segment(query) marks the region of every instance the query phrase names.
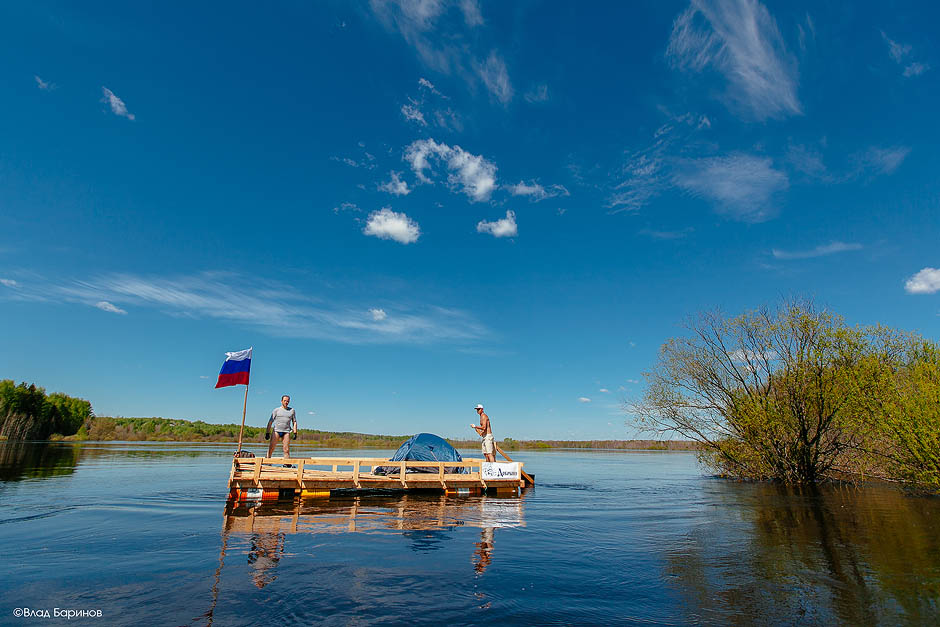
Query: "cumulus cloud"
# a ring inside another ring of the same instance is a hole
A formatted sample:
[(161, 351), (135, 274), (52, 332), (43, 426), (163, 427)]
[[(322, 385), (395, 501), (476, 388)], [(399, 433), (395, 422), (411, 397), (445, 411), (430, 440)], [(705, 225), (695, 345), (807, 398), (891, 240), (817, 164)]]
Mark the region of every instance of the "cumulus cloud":
[(370, 308), (369, 312), (371, 316), (374, 321), (381, 321), (387, 319), (387, 314), (384, 309), (376, 308)]
[(940, 269), (928, 267), (926, 267), (921, 270), (909, 278), (905, 283), (905, 291), (911, 294), (931, 294), (940, 291)]
[(94, 304), (94, 306), (103, 311), (117, 314), (126, 315), (127, 311), (118, 307), (111, 303), (106, 301), (100, 301)]
[(386, 207), (370, 214), (363, 230), (364, 234), (380, 238), (393, 240), (403, 244), (409, 244), (417, 241), (420, 235), (419, 225), (405, 214), (395, 212)]
[(570, 194), (564, 186), (556, 184), (551, 185), (547, 188), (536, 182), (528, 182), (521, 181), (517, 184), (508, 186), (508, 189), (513, 196), (522, 196), (529, 197), (533, 202), (537, 202), (558, 196), (569, 196)]
[(129, 112), (124, 102), (107, 87), (102, 87), (103, 95), (102, 102), (106, 102), (110, 107), (111, 111), (116, 115), (120, 117), (124, 117), (130, 120), (135, 120), (135, 115)]
[(742, 154), (733, 154), (727, 156), (691, 160), (674, 178), (676, 185), (695, 195), (706, 198), (714, 204), (717, 211), (734, 219), (749, 222), (759, 222), (773, 217), (775, 210), (771, 203), (773, 196), (788, 187), (789, 183), (786, 174), (773, 168), (771, 158)]
[(473, 201), (478, 202), (488, 200), (496, 186), (496, 166), (481, 156), (472, 154), (457, 146), (452, 147), (442, 143), (438, 143), (431, 139), (415, 140), (406, 148), (404, 158), (411, 166), (418, 179), (426, 183), (432, 182), (425, 172), (431, 170), (431, 161), (438, 161), (444, 164), (448, 171), (448, 184), (453, 189), (458, 189), (464, 193)]
[(514, 211), (508, 210), (504, 218), (490, 222), (483, 220), (477, 224), (477, 232), (482, 233), (488, 233), (496, 237), (513, 237), (517, 235), (518, 231)]
[(401, 196), (408, 195), (411, 191), (408, 186), (406, 181), (402, 180), (399, 173), (393, 170), (390, 175), (390, 180), (378, 186), (378, 189), (397, 196)]
[(667, 55), (674, 65), (682, 69), (698, 72), (711, 68), (721, 73), (728, 82), (728, 97), (731, 104), (759, 120), (784, 117), (803, 112), (797, 95), (798, 74), (795, 60), (789, 55), (774, 19), (766, 8), (755, 0), (692, 0), (690, 6), (675, 20), (668, 44)]
[(578, 400), (579, 402), (584, 403), (591, 403), (592, 401), (593, 400), (587, 397), (579, 397)]
[(773, 248), (772, 253), (775, 258), (783, 260), (803, 259), (823, 256), (835, 254), (843, 252), (859, 250), (863, 248), (861, 244), (855, 243), (847, 243), (838, 241), (834, 241), (828, 244), (816, 246), (815, 248), (807, 250), (789, 251)]

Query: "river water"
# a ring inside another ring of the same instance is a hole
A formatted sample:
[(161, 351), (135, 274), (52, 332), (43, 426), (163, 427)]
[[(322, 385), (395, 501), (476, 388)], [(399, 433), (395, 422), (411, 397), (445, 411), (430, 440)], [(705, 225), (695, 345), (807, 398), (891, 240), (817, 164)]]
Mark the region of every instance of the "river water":
[[(831, 487), (800, 491), (769, 484), (732, 482), (704, 475), (693, 454), (672, 452), (512, 452), (536, 478), (537, 487), (516, 498), (398, 495), (347, 497), (247, 507), (225, 507), (231, 445), (152, 443), (0, 443), (0, 534), (4, 565), (0, 570), (0, 624), (56, 623), (55, 609), (91, 610), (92, 617), (72, 619), (69, 623), (173, 625), (366, 624), (939, 624), (940, 617), (940, 499), (905, 496), (887, 486)], [(295, 447), (294, 454), (380, 457), (393, 451), (320, 451)], [(24, 608), (34, 617), (18, 618)]]

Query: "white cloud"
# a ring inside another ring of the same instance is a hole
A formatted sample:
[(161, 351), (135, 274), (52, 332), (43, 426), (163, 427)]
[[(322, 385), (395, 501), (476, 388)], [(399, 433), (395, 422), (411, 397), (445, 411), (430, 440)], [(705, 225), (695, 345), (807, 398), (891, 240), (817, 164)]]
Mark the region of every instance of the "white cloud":
[(439, 97), (446, 98), (441, 92), (437, 90), (435, 86), (428, 80), (422, 77), (418, 80), (419, 87), (426, 89), (435, 95)]
[(888, 148), (872, 147), (863, 153), (859, 154), (855, 158), (859, 165), (858, 170), (859, 172), (867, 170), (872, 171), (877, 174), (891, 174), (898, 169), (910, 152), (910, 147), (897, 146)]
[(781, 171), (774, 169), (770, 158), (743, 154), (733, 154), (728, 156), (698, 159), (687, 162), (686, 167), (674, 177), (675, 184), (697, 196), (705, 197), (714, 203), (718, 212), (742, 221), (759, 222), (773, 217), (775, 210), (771, 203), (774, 194), (787, 188), (789, 184), (786, 174)]
[(835, 254), (843, 252), (859, 250), (863, 248), (861, 244), (855, 243), (846, 243), (838, 241), (834, 241), (828, 244), (817, 246), (813, 249), (798, 251), (787, 251), (773, 248), (772, 253), (775, 258), (785, 260), (813, 258), (823, 256)]
[(528, 196), (533, 202), (537, 202), (558, 196), (569, 196), (570, 194), (564, 186), (556, 184), (550, 185), (547, 189), (537, 182), (533, 182), (527, 183), (521, 180), (518, 184), (509, 186), (508, 189), (513, 196)]
[(390, 180), (378, 186), (378, 189), (397, 196), (401, 196), (408, 195), (411, 191), (408, 186), (406, 181), (402, 180), (398, 172), (392, 171), (390, 175)]
[[(491, 50), (484, 60), (478, 52), (478, 42), (482, 40), (474, 30), (484, 23), (478, 4), (475, 0), (463, 0), (459, 3), (440, 0), (370, 0), (369, 4), (374, 14), (388, 30), (399, 32), (406, 42), (415, 49), (422, 62), (435, 70), (445, 74), (456, 73), (473, 87), (482, 81), (499, 102), (505, 104), (512, 99), (513, 93), (505, 62), (497, 51)], [(459, 9), (460, 18), (455, 20), (452, 14), (453, 9)]]
[[(628, 379), (627, 378), (626, 383), (631, 384), (639, 384), (639, 380), (633, 379)], [(634, 345), (636, 344), (631, 342), (631, 346), (636, 346)]]
[(924, 73), (930, 69), (930, 65), (916, 61), (908, 62), (908, 58), (912, 51), (911, 45), (907, 44), (902, 44), (889, 38), (883, 30), (881, 32), (882, 37), (888, 46), (889, 55), (898, 65), (905, 65), (902, 75), (906, 78), (915, 77)]
[(361, 212), (362, 210), (356, 204), (349, 202), (343, 202), (338, 206), (333, 208), (333, 212), (337, 214), (344, 212)]
[(929, 70), (930, 66), (926, 64), (918, 62), (913, 62), (905, 67), (903, 71), (903, 76), (908, 78), (911, 77), (918, 76)]
[(435, 158), (443, 162), (449, 171), (448, 183), (452, 189), (459, 189), (474, 201), (487, 201), (496, 186), (496, 166), (481, 156), (471, 154), (458, 146), (452, 147), (442, 143), (438, 143), (431, 139), (415, 140), (406, 148), (404, 158), (411, 166), (420, 181), (430, 183), (430, 178), (424, 173), (431, 168), (430, 159)]
[(307, 411), (308, 415), (316, 415), (316, 412), (312, 411)]
[(666, 55), (680, 68), (698, 72), (710, 67), (722, 73), (729, 84), (728, 96), (732, 104), (759, 120), (782, 117), (803, 112), (797, 95), (798, 75), (795, 60), (788, 54), (776, 23), (766, 8), (755, 0), (692, 0), (691, 5), (674, 21)]
[(135, 115), (129, 112), (124, 102), (109, 89), (106, 87), (102, 87), (103, 93), (103, 97), (102, 101), (107, 103), (110, 107), (113, 113), (118, 116), (127, 118), (129, 120), (135, 120)]
[(225, 273), (203, 273), (198, 275), (167, 278), (153, 278), (130, 275), (113, 275), (59, 285), (38, 282), (30, 288), (33, 301), (79, 303), (96, 307), (98, 303), (132, 304), (139, 308), (152, 308), (174, 317), (219, 320), (256, 329), (276, 337), (311, 338), (350, 344), (399, 343), (422, 344), (448, 342), (463, 347), (489, 335), (489, 331), (467, 312), (428, 304), (409, 304), (400, 297), (395, 314), (378, 321), (364, 303), (343, 303), (342, 296), (328, 293), (312, 298), (309, 288), (299, 289), (289, 285)]
[(107, 301), (98, 301), (94, 306), (103, 311), (117, 314), (126, 315), (128, 312), (120, 308)]
[(417, 241), (420, 235), (419, 225), (405, 214), (395, 212), (387, 207), (370, 213), (363, 234), (374, 236), (383, 239), (390, 239), (403, 244), (408, 244)]
[(593, 400), (587, 397), (579, 397), (578, 400), (579, 402), (584, 403), (591, 403), (592, 401)]
[(601, 388), (600, 387), (599, 392), (604, 393), (610, 393), (610, 390), (606, 388)]
[(34, 75), (34, 78), (37, 84), (38, 88), (42, 90), (47, 91), (55, 89), (55, 84), (47, 82), (42, 79), (37, 75)]
[(381, 321), (387, 319), (387, 313), (383, 309), (377, 308), (370, 308), (369, 311), (374, 321)]
[(508, 210), (504, 218), (492, 222), (482, 221), (478, 223), (476, 228), (478, 233), (488, 233), (496, 237), (513, 237), (517, 235), (518, 231), (514, 211)]
[(528, 103), (539, 103), (547, 101), (549, 98), (549, 90), (547, 84), (537, 84), (525, 93), (524, 98)]
[(3, 278), (4, 279), (0, 279), (0, 284), (7, 287), (13, 288), (18, 287), (19, 284), (16, 280)]
[(909, 278), (905, 283), (905, 291), (911, 294), (931, 294), (940, 291), (940, 269), (926, 267), (921, 270)]
[(406, 104), (401, 107), (401, 111), (406, 120), (415, 122), (423, 126), (428, 126), (422, 111), (419, 108), (417, 102), (411, 102), (410, 104)]
[(466, 25), (472, 27), (481, 25), (484, 23), (478, 2), (475, 0), (460, 0), (460, 6)]
[(494, 50), (489, 55), (486, 61), (478, 66), (478, 71), (480, 76), (487, 88), (500, 103), (506, 104), (512, 100), (514, 92), (513, 91), (505, 62), (501, 56)]
[(199, 378), (202, 379), (208, 379), (211, 378), (207, 375), (200, 375)]

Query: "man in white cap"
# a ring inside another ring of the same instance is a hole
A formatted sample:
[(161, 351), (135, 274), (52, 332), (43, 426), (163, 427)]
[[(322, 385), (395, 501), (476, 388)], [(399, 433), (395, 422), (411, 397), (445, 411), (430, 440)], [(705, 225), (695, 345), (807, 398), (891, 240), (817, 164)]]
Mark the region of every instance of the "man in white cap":
[(483, 438), (482, 445), (482, 452), (486, 461), (495, 462), (495, 441), (492, 433), (490, 420), (485, 412), (482, 404), (477, 404), (475, 408), (480, 418), (480, 425), (471, 424), (471, 427), (477, 432), (479, 436)]

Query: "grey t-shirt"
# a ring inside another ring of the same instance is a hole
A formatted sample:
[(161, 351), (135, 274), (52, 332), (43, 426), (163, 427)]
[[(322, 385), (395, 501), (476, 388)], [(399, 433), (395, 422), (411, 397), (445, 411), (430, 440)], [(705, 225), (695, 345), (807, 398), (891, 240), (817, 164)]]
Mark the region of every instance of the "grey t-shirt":
[(279, 406), (272, 411), (271, 418), (273, 421), (273, 429), (277, 432), (287, 432), (292, 430), (293, 423), (296, 423), (295, 409), (291, 408), (284, 409), (282, 406)]

